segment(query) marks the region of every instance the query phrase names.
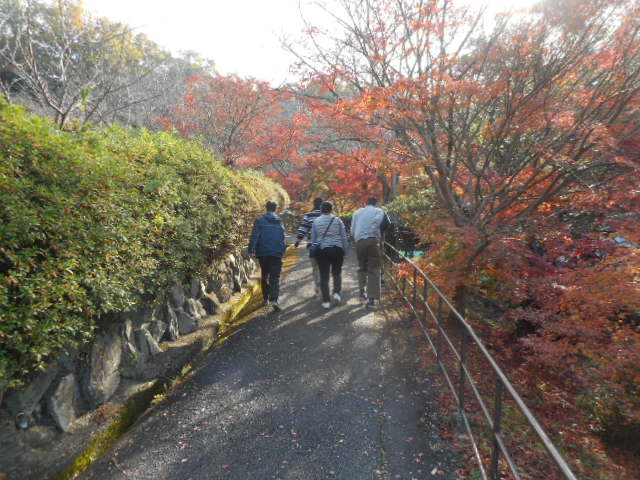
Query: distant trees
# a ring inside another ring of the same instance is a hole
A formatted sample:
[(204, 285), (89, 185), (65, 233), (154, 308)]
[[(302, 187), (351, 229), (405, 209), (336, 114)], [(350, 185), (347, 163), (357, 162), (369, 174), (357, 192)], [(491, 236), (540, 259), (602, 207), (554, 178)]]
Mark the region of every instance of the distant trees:
[(209, 70), (212, 66), (189, 54), (182, 58), (174, 58), (142, 34), (134, 34), (129, 27), (103, 18), (94, 18), (84, 11), (79, 0), (57, 0), (52, 3), (34, 0), (0, 0), (0, 91), (11, 101), (27, 104), (51, 116), (61, 128), (71, 119), (87, 122), (107, 123), (115, 121), (137, 125), (152, 125), (150, 114), (164, 112), (178, 98), (172, 94), (187, 76)]
[(253, 137), (259, 133), (256, 128), (256, 123), (262, 123), (263, 117), (271, 112), (278, 100), (276, 92), (272, 91), (268, 84), (251, 79), (244, 79), (234, 76), (196, 76), (189, 77), (185, 96), (168, 117), (162, 120), (163, 126), (174, 128), (185, 137), (202, 136), (205, 142), (226, 165), (235, 165), (238, 160), (248, 154)]
[(276, 178), (292, 191), (299, 191), (298, 184), (301, 178), (301, 171), (305, 169), (307, 150), (312, 138), (308, 116), (302, 109), (303, 105), (284, 89), (274, 89), (264, 82), (249, 78), (244, 79), (233, 75), (194, 75), (187, 80), (186, 92), (180, 103), (160, 120), (161, 128), (174, 129), (184, 137), (200, 137), (222, 162), (230, 166), (242, 168), (259, 168)]

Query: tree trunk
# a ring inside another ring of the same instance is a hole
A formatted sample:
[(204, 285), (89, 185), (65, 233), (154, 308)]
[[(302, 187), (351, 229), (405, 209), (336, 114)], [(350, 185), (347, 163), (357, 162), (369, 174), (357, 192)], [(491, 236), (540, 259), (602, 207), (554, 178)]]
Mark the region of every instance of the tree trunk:
[(394, 171), (391, 175), (390, 180), (382, 176), (381, 181), (383, 188), (383, 203), (388, 203), (394, 200), (398, 193), (399, 188), (400, 176), (398, 172)]

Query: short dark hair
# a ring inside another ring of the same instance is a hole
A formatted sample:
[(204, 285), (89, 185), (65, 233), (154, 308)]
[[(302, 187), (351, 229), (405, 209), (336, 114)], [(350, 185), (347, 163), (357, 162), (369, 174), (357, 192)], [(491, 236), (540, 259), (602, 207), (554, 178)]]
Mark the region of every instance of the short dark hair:
[(267, 213), (268, 212), (274, 212), (276, 211), (278, 206), (277, 202), (271, 201), (267, 201), (266, 206)]
[(321, 205), (321, 213), (329, 213), (332, 211), (333, 205), (330, 201), (324, 201)]
[(315, 209), (319, 209), (321, 206), (323, 202), (323, 199), (320, 197), (316, 197), (313, 202), (314, 208)]
[(370, 205), (376, 205), (378, 201), (376, 197), (369, 197), (367, 200), (367, 204)]

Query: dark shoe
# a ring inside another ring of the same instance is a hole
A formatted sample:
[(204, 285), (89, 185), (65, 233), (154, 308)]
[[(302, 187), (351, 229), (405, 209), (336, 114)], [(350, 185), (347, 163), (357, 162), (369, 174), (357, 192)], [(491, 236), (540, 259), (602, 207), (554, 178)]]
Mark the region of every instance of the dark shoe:
[(372, 298), (368, 299), (366, 306), (368, 308), (375, 309), (376, 307), (376, 300)]
[(276, 300), (272, 301), (271, 300), (271, 305), (274, 311), (276, 312), (280, 312), (282, 309), (278, 303), (278, 301)]

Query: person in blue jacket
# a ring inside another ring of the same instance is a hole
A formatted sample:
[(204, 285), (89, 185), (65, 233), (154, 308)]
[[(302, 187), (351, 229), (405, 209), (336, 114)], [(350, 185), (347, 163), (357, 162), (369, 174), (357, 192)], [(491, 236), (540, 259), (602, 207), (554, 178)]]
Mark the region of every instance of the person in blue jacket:
[(261, 270), (261, 286), (265, 305), (271, 305), (274, 311), (281, 311), (278, 301), (279, 293), (279, 284), (282, 266), (282, 258), (286, 249), (283, 221), (275, 214), (278, 206), (276, 202), (268, 201), (266, 205), (266, 214), (257, 218), (254, 224), (250, 239), (248, 250), (250, 254), (257, 257)]

